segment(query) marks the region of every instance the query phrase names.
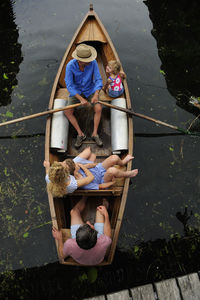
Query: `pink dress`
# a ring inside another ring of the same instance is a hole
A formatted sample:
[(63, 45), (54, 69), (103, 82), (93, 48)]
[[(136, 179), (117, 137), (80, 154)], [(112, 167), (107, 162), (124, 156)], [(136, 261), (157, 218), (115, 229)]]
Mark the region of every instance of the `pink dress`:
[(120, 78), (119, 73), (115, 78), (109, 77), (110, 81), (111, 79), (112, 81), (110, 84), (111, 88), (109, 88), (108, 93), (110, 97), (118, 97), (124, 92), (124, 88), (123, 86), (121, 76)]

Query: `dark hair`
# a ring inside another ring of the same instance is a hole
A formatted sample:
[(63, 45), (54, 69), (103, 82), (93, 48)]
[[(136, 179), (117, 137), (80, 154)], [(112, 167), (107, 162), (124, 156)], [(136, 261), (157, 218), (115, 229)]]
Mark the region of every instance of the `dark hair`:
[(76, 241), (79, 247), (86, 250), (90, 249), (94, 247), (97, 241), (97, 231), (91, 228), (88, 224), (83, 224), (85, 225), (80, 226), (76, 233)]
[(73, 160), (71, 159), (65, 159), (65, 163), (66, 163), (69, 169), (69, 173), (72, 175), (74, 175), (75, 168), (75, 164)]

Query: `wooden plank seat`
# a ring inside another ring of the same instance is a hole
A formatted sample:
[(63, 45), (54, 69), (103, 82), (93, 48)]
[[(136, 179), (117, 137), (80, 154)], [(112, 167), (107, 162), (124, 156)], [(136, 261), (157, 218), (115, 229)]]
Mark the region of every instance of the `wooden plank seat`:
[[(56, 93), (56, 94), (55, 98), (59, 99), (63, 99), (67, 101), (68, 99), (69, 93), (67, 89), (65, 88), (59, 88)], [(113, 98), (109, 97), (102, 89), (99, 94), (99, 100), (104, 101), (111, 101), (116, 98)], [(125, 95), (120, 96), (123, 98), (124, 96)]]
[(110, 196), (115, 195), (113, 196), (118, 196), (122, 195), (123, 189), (123, 187), (115, 187), (111, 189), (99, 190), (83, 190), (79, 189), (75, 191), (71, 194), (67, 195), (70, 197), (73, 197), (75, 195), (80, 195), (97, 196)]

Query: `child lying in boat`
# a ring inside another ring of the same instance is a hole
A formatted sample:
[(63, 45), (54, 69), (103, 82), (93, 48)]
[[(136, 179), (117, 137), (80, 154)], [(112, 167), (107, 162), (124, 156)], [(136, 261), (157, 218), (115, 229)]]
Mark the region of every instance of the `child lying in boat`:
[[(135, 169), (130, 171), (123, 171), (118, 169), (113, 166), (115, 165), (124, 166), (134, 158), (130, 155), (128, 155), (122, 160), (116, 155), (112, 155), (103, 161), (102, 163), (94, 164), (94, 161), (96, 157), (94, 153), (92, 153), (90, 147), (89, 147), (82, 151), (79, 155), (73, 159), (71, 164), (75, 163), (74, 169), (68, 165), (66, 160), (62, 162), (54, 162), (50, 168), (50, 162), (44, 161), (43, 165), (46, 169), (46, 179), (48, 190), (56, 197), (62, 197), (66, 194), (74, 192), (77, 188), (86, 189), (90, 189), (95, 190), (108, 188), (114, 184), (116, 178), (136, 177), (139, 169)], [(70, 174), (70, 170), (73, 175), (73, 169), (75, 172), (75, 176)]]
[(111, 97), (115, 98), (121, 96), (123, 93), (124, 92), (123, 81), (126, 77), (125, 73), (122, 71), (121, 70), (121, 65), (118, 61), (114, 60), (110, 60), (112, 61), (109, 61), (107, 66), (106, 69), (106, 73), (110, 74), (109, 75), (109, 78), (108, 78), (106, 83), (102, 89), (103, 89), (105, 93), (106, 93)]
[(88, 220), (85, 224), (82, 219), (81, 214), (85, 207), (86, 198), (84, 196), (74, 207), (70, 212), (71, 220), (71, 238), (63, 243), (62, 232), (53, 227), (52, 232), (53, 237), (58, 241), (59, 246), (58, 251), (60, 260), (64, 260), (66, 257), (70, 256), (77, 262), (84, 265), (96, 265), (102, 262), (106, 253), (107, 248), (109, 247), (112, 241), (111, 238), (111, 227), (109, 219), (108, 211), (107, 211), (109, 203), (106, 199), (103, 199), (102, 205), (97, 207), (96, 212), (96, 217), (94, 226)]

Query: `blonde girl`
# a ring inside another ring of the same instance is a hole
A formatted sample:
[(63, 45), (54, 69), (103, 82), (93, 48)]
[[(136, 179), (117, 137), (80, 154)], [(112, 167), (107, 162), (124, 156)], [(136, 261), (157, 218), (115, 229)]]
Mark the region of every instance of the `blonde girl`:
[(122, 83), (123, 81), (126, 77), (125, 73), (122, 71), (121, 70), (121, 65), (118, 61), (114, 60), (110, 60), (112, 61), (109, 61), (107, 67), (106, 66), (106, 71), (109, 75), (109, 77), (104, 87), (103, 88), (104, 92), (106, 92), (109, 96), (114, 98), (118, 97), (122, 95), (124, 91), (123, 83)]
[(84, 166), (80, 163), (79, 166), (85, 174), (86, 177), (82, 177), (78, 179), (75, 179), (75, 177), (71, 175), (70, 175), (68, 167), (65, 162), (54, 162), (50, 167), (50, 165), (49, 161), (44, 160), (43, 164), (46, 170), (46, 175), (45, 179), (47, 184), (47, 190), (52, 193), (53, 197), (62, 197), (67, 194), (73, 192), (80, 187), (81, 187), (88, 184), (93, 181), (94, 177), (92, 173)]

